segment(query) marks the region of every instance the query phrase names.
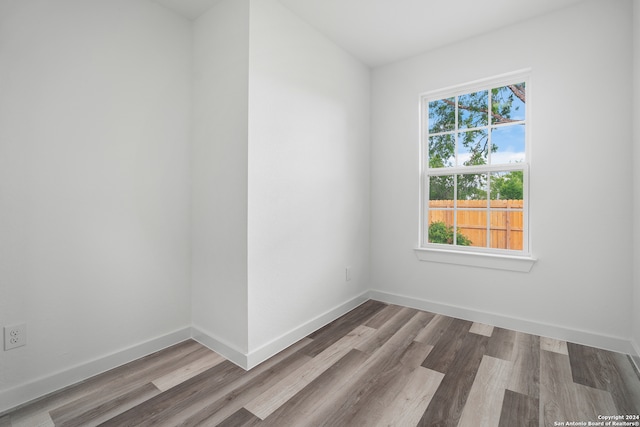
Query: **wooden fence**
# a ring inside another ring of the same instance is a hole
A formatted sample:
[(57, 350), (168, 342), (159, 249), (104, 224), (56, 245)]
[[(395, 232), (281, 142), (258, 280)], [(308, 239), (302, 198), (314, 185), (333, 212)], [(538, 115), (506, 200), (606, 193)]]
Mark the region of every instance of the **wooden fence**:
[[(457, 223), (458, 231), (471, 240), (471, 246), (487, 247), (487, 232), (490, 237), (488, 247), (502, 249), (523, 250), (523, 200), (490, 200), (490, 210), (487, 211), (487, 200), (458, 200)], [(428, 223), (431, 224), (440, 221), (449, 226), (453, 226), (454, 216), (454, 200), (434, 200), (429, 202), (430, 209)], [(487, 212), (490, 213), (489, 224), (487, 222)]]

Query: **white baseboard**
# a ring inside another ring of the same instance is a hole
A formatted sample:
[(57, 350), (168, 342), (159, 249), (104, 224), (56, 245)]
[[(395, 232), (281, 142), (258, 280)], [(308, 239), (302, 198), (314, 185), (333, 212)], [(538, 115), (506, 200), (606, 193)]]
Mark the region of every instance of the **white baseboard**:
[(247, 356), (247, 366), (249, 370), (295, 343), (301, 339), (352, 310), (370, 299), (367, 291), (329, 310), (284, 334), (264, 345), (250, 352)]
[(636, 366), (637, 371), (640, 372), (640, 345), (632, 339), (631, 344), (633, 351), (630, 355), (632, 360)]
[(35, 400), (101, 373), (117, 367), (188, 339), (191, 337), (191, 328), (187, 327), (142, 343), (76, 366), (5, 390), (0, 390), (0, 415), (10, 410)]
[(383, 302), (400, 305), (467, 320), (541, 336), (553, 338), (612, 351), (628, 354), (633, 354), (634, 350), (630, 340), (620, 337), (602, 335), (587, 331), (572, 329), (550, 324), (475, 310), (469, 308), (454, 306), (406, 296), (379, 291), (371, 290), (368, 294), (369, 298)]
[(247, 354), (233, 345), (217, 337), (200, 326), (192, 326), (192, 338), (196, 341), (214, 351), (233, 363), (246, 370), (248, 365), (247, 360)]
[(368, 291), (321, 314), (299, 326), (291, 330), (256, 349), (246, 353), (216, 337), (212, 334), (197, 326), (193, 327), (192, 338), (244, 369), (249, 370), (329, 323), (352, 310), (368, 300)]

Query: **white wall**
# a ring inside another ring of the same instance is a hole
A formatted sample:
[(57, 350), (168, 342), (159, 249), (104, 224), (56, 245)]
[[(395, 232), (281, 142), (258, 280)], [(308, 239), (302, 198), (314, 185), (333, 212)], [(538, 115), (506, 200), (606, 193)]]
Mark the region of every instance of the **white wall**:
[[(357, 297), (369, 287), (369, 107), (370, 78), (368, 69), (274, 0), (251, 0), (249, 114), (249, 347), (252, 352), (287, 334), (290, 339), (305, 330), (304, 326), (317, 317)], [(346, 266), (352, 266), (352, 281), (345, 281)]]
[[(194, 105), (192, 167), (192, 299), (194, 327), (227, 347), (234, 353), (247, 353), (247, 216), (248, 114), (249, 0), (223, 0), (194, 22)], [(216, 348), (224, 354), (225, 348)]]
[(27, 346), (0, 353), (0, 411), (46, 391), (27, 385), (61, 372), (49, 385), (58, 387), (79, 379), (66, 371), (190, 326), (189, 271), (189, 181), (190, 29), (189, 22), (146, 0), (87, 1), (83, 0), (43, 0), (17, 1), (1, 0), (0, 5), (0, 273), (0, 325), (27, 322)]
[(640, 357), (640, 168), (636, 165), (640, 165), (640, 0), (633, 0), (633, 62), (634, 60), (633, 73), (634, 78), (633, 115), (632, 122), (634, 125), (634, 154), (633, 159), (634, 169), (634, 188), (633, 192), (634, 204), (634, 256), (633, 260), (634, 270), (633, 284), (634, 288), (633, 323), (633, 338), (636, 354)]
[[(631, 19), (630, 1), (591, 1), (374, 70), (372, 80), (372, 271), (374, 289), (433, 303), (435, 307), (473, 318), (532, 328), (536, 332), (565, 333), (581, 340), (588, 334), (595, 345), (617, 345), (627, 348), (631, 334), (632, 226), (631, 113)], [(529, 67), (532, 71), (530, 95), (532, 112), (531, 222), (533, 251), (539, 261), (528, 274), (417, 261), (412, 250), (418, 242), (418, 101), (420, 93)]]

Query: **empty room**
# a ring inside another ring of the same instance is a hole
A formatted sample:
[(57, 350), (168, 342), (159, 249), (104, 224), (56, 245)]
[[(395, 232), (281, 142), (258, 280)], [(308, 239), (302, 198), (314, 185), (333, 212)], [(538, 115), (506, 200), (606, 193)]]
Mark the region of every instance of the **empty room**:
[(0, 427), (102, 426), (640, 426), (640, 0), (0, 0), (0, 325), (4, 342), (0, 354)]

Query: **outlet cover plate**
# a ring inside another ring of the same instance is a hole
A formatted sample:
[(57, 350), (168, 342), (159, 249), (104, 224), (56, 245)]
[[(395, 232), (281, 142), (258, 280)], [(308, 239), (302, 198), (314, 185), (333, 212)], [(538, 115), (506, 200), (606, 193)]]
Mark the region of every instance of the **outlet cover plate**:
[(4, 326), (4, 349), (5, 351), (26, 345), (26, 324), (23, 323), (10, 326)]

